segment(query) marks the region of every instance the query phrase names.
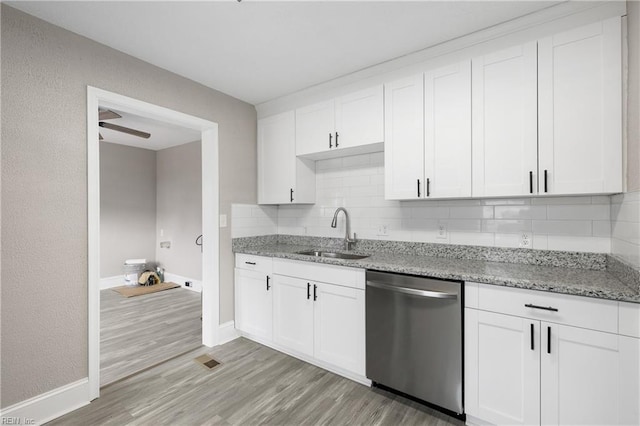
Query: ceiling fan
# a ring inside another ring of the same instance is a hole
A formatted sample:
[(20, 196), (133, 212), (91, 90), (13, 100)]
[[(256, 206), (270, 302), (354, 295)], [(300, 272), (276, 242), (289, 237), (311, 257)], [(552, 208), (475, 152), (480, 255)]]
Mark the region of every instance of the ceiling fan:
[[(99, 109), (99, 121), (98, 125), (103, 128), (121, 132), (132, 135), (138, 137), (148, 139), (152, 135), (149, 133), (137, 130), (122, 126), (116, 125), (103, 120), (107, 120), (121, 118), (122, 116), (115, 112), (107, 109)], [(103, 136), (99, 133), (99, 140), (104, 140)]]

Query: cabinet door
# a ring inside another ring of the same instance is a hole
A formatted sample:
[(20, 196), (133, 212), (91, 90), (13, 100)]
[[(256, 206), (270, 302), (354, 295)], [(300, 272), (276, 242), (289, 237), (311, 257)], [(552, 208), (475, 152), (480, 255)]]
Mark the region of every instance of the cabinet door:
[(320, 283), (315, 290), (316, 299), (314, 309), (314, 337), (315, 335), (314, 354), (315, 358), (364, 376), (365, 372), (365, 310), (364, 291), (357, 289), (328, 284)]
[(279, 204), (290, 203), (291, 190), (295, 190), (296, 167), (295, 144), (295, 119), (293, 110), (273, 116), (259, 120), (258, 127), (258, 204)]
[(621, 412), (620, 401), (622, 397), (620, 393), (621, 375), (630, 373), (621, 369), (621, 355), (618, 335), (542, 322), (541, 385), (541, 402), (542, 424), (621, 425)]
[(236, 328), (251, 335), (268, 340), (272, 340), (273, 308), (272, 298), (273, 290), (269, 275), (262, 272), (251, 271), (235, 268), (235, 298), (236, 302), (235, 319)]
[(274, 275), (273, 292), (274, 302), (273, 306), (274, 312), (274, 342), (280, 345), (306, 355), (313, 356), (314, 334), (314, 322), (312, 284), (305, 280), (279, 275)]
[(531, 321), (522, 318), (465, 308), (465, 411), (470, 415), (494, 424), (540, 424), (540, 374), (539, 321)]
[(335, 141), (338, 148), (342, 148), (353, 147), (377, 143), (382, 143), (384, 140), (384, 119), (383, 87), (382, 85), (356, 92), (335, 99), (336, 125), (337, 136)]
[(296, 156), (305, 155), (317, 153), (335, 148), (335, 120), (334, 99), (331, 100), (296, 109), (295, 115), (296, 123)]
[[(537, 64), (536, 43), (534, 42), (473, 59), (472, 82), (472, 136), (474, 141), (472, 150), (473, 196), (518, 196), (536, 193), (537, 165)], [(530, 176), (534, 184), (530, 185)]]
[(464, 61), (453, 65), (427, 72), (424, 79), (425, 91), (425, 117), (424, 121), (425, 131), (425, 196), (439, 198), (452, 197), (471, 197), (471, 61)]
[[(622, 168), (621, 29), (620, 17), (616, 17), (539, 40), (539, 118), (540, 192), (554, 194), (574, 194), (616, 192), (622, 191)], [(545, 170), (547, 174), (546, 190), (544, 180)]]
[(385, 85), (385, 165), (384, 169), (385, 177), (385, 199), (415, 199), (423, 197), (424, 191), (424, 152), (423, 75), (418, 75), (413, 77), (400, 80)]

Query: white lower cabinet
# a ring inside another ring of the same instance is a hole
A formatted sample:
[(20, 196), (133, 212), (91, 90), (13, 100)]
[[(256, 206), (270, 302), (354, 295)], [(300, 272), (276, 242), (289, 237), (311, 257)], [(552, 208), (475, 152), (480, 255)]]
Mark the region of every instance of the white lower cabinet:
[(305, 280), (284, 276), (274, 275), (274, 342), (278, 344), (307, 355), (313, 355), (314, 350), (314, 336), (313, 332), (314, 324), (313, 300), (311, 296), (311, 284)]
[[(579, 327), (588, 315), (602, 316), (602, 328), (608, 329), (609, 316), (617, 320), (617, 302), (602, 301), (600, 309), (593, 309), (594, 299), (585, 299), (585, 312), (580, 312), (579, 301), (584, 298), (561, 296), (555, 304), (527, 304), (535, 306), (523, 308), (523, 316), (512, 315), (514, 309), (504, 308), (512, 314), (483, 310), (488, 306), (495, 306), (499, 287), (467, 283), (467, 299), (465, 311), (465, 408), (469, 423), (540, 425), (611, 425), (640, 424), (638, 410), (640, 377), (638, 365), (640, 340), (610, 332)], [(507, 296), (502, 298), (500, 303), (522, 303), (529, 293), (534, 300), (541, 292), (521, 290), (503, 289)], [(543, 293), (545, 299), (554, 298)]]
[[(269, 291), (266, 284), (266, 276), (264, 271), (246, 271), (236, 268), (236, 327), (242, 335), (362, 383), (369, 383), (365, 376), (365, 270), (312, 263), (279, 259), (273, 259), (273, 273), (269, 277)], [(238, 267), (248, 261), (243, 257), (242, 262), (236, 261)], [(250, 263), (260, 263), (254, 259), (247, 259)]]
[(236, 293), (236, 327), (257, 337), (268, 339), (272, 338), (272, 333), (273, 291), (271, 291), (271, 285), (267, 283), (269, 276), (259, 272), (235, 269)]
[(341, 366), (346, 369), (360, 375), (365, 376), (365, 298), (364, 290), (323, 283), (318, 283), (317, 288), (317, 295), (314, 308), (314, 356), (323, 361), (332, 364)]

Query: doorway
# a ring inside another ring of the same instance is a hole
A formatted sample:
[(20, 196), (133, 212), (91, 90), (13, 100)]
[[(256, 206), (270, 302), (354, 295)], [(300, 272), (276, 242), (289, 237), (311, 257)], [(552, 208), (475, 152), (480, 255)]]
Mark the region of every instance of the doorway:
[(218, 217), (219, 213), (218, 162), (218, 127), (216, 123), (107, 91), (92, 87), (87, 88), (87, 114), (88, 198), (88, 354), (90, 400), (99, 397), (100, 385), (100, 196), (100, 161), (98, 115), (98, 107), (112, 109), (200, 132), (202, 162), (202, 254), (203, 258), (202, 277), (202, 344), (211, 347), (218, 343), (219, 323), (219, 240)]

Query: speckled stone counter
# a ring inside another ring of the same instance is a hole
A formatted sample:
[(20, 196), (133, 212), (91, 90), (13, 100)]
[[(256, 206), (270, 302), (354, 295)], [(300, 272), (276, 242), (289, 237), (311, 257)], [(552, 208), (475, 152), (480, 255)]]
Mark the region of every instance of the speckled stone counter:
[[(614, 300), (640, 303), (640, 294), (637, 287), (626, 285), (606, 270), (607, 256), (599, 254), (564, 252), (547, 252), (527, 250), (533, 254), (512, 259), (498, 257), (501, 261), (495, 261), (495, 256), (523, 251), (517, 250), (456, 246), (457, 256), (449, 252), (451, 245), (441, 245), (437, 256), (429, 252), (434, 244), (418, 246), (414, 243), (393, 242), (390, 246), (396, 250), (386, 250), (379, 244), (359, 244), (353, 253), (366, 254), (371, 256), (360, 260), (350, 260), (316, 257), (298, 254), (296, 252), (320, 248), (341, 251), (342, 240), (336, 239), (281, 236), (251, 237), (234, 240), (234, 252), (359, 268), (482, 283)], [(547, 256), (554, 266), (548, 266), (543, 263)], [(555, 257), (553, 253), (566, 253)], [(542, 255), (541, 261), (536, 255)]]

